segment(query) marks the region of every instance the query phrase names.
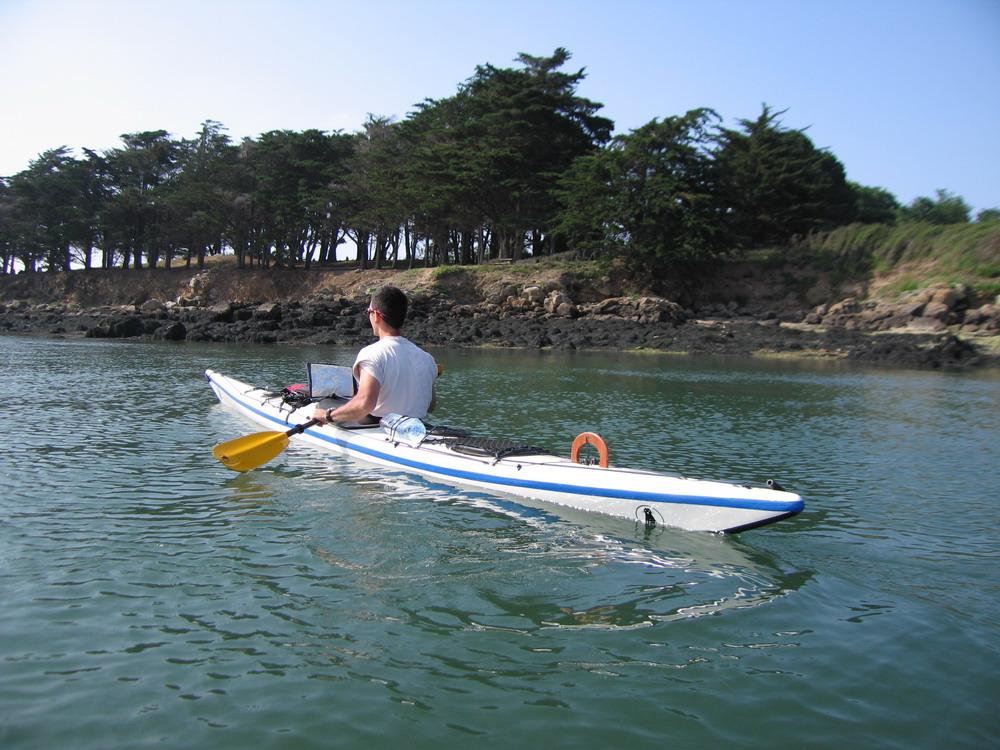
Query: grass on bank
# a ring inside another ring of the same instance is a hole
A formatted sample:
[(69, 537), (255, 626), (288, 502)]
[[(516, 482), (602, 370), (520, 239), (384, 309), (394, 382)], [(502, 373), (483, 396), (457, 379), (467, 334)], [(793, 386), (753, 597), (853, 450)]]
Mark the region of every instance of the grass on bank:
[(1000, 294), (1000, 222), (978, 222), (965, 224), (939, 225), (924, 223), (908, 223), (897, 225), (867, 224), (852, 224), (805, 238), (796, 248), (799, 252), (806, 251), (819, 264), (840, 272), (859, 277), (891, 276), (893, 280), (882, 289), (884, 294), (900, 294), (938, 284), (965, 284), (984, 297)]

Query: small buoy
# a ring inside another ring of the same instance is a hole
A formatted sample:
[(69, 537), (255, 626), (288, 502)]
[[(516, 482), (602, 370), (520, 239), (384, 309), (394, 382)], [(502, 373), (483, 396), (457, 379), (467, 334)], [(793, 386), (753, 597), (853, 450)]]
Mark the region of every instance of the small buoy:
[(580, 450), (584, 445), (592, 445), (597, 449), (599, 456), (599, 465), (603, 468), (608, 468), (609, 454), (607, 446), (605, 442), (600, 436), (595, 433), (589, 432), (583, 432), (576, 437), (572, 443), (570, 459), (574, 462), (581, 463), (579, 458)]

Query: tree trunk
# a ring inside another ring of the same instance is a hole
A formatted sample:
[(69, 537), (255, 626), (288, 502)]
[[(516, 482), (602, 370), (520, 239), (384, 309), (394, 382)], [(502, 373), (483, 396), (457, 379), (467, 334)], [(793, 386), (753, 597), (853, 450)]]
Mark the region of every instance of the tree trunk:
[(359, 232), (357, 243), (357, 257), (360, 269), (365, 270), (369, 269), (369, 261), (368, 252), (370, 240), (370, 234), (367, 232)]
[(385, 239), (381, 230), (375, 235), (375, 251), (374, 253), (375, 269), (378, 270), (382, 269), (384, 264), (384, 254)]
[(467, 230), (461, 233), (461, 257), (460, 261), (462, 265), (471, 265), (473, 262), (473, 240), (474, 232), (471, 230)]
[(306, 241), (303, 260), (305, 269), (310, 269), (313, 260), (313, 256), (319, 243), (319, 237), (313, 232)]
[(394, 270), (397, 266), (400, 242), (400, 235), (401, 231), (400, 227), (396, 227), (395, 231), (389, 236), (389, 247), (391, 250), (391, 254), (387, 257), (387, 261), (391, 260), (391, 265)]
[(328, 253), (329, 261), (332, 263), (337, 263), (337, 252), (339, 245), (343, 242), (346, 231), (342, 232), (340, 226), (335, 226), (331, 232), (331, 245)]
[(484, 225), (480, 225), (478, 232), (477, 263), (481, 266), (485, 261), (487, 257), (487, 250), (489, 242), (489, 229)]
[(411, 270), (414, 266), (414, 247), (411, 240), (415, 239), (411, 234), (409, 221), (408, 221), (403, 224), (404, 240), (404, 246), (407, 257), (407, 267)]
[(317, 260), (318, 263), (323, 264), (327, 263), (328, 261), (330, 249), (330, 233), (328, 231), (323, 233), (323, 235), (319, 245), (319, 252)]

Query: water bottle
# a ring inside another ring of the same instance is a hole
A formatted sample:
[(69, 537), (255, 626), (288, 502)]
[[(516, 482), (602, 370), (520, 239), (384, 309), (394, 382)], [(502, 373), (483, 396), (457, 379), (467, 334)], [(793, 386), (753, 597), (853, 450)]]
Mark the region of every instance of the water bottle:
[(420, 419), (397, 414), (391, 413), (382, 417), (380, 423), (387, 435), (387, 439), (394, 442), (401, 442), (413, 447), (418, 447), (426, 436), (426, 427)]

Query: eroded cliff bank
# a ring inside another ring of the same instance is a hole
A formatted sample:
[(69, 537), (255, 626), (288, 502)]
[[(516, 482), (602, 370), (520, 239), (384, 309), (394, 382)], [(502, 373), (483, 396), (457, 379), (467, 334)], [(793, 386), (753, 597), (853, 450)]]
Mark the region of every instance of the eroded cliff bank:
[(292, 269), (240, 270), (224, 262), (206, 270), (84, 271), (23, 275), (0, 279), (0, 332), (117, 338), (147, 337), (171, 340), (262, 343), (356, 345), (368, 342), (371, 335), (363, 313), (371, 290), (389, 282), (406, 290), (413, 301), (406, 334), (422, 344), (444, 346), (500, 346), (569, 349), (645, 349), (679, 353), (834, 357), (904, 367), (957, 369), (998, 365), (997, 342), (1000, 337), (1000, 308), (959, 286), (927, 289), (894, 299), (867, 299), (861, 285), (738, 264), (712, 279), (661, 279), (653, 283), (615, 273), (614, 269), (577, 268), (557, 263), (530, 263), (474, 269), (447, 268), (400, 271)]

